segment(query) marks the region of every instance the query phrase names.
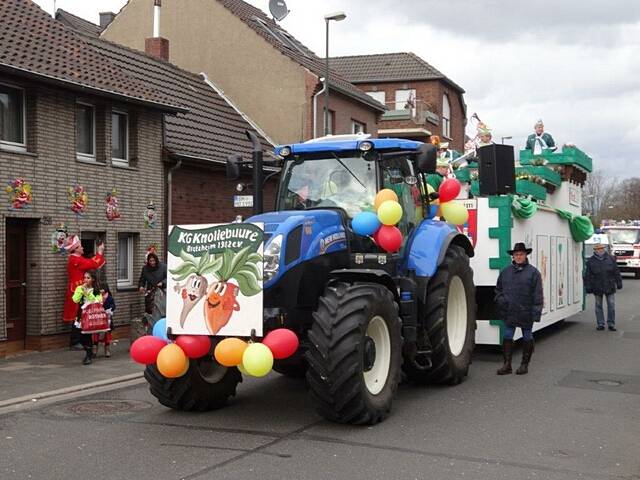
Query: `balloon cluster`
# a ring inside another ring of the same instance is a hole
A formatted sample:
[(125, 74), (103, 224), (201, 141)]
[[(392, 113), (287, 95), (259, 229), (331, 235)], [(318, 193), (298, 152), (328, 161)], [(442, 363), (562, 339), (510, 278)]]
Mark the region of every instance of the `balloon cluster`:
[[(203, 357), (208, 354), (211, 348), (211, 341), (209, 337), (204, 335), (181, 335), (176, 337), (175, 342), (171, 343), (166, 334), (166, 319), (160, 319), (154, 326), (152, 335), (147, 335), (139, 338), (131, 345), (130, 356), (135, 362), (146, 365), (156, 364), (158, 370), (165, 378), (177, 378), (186, 374), (189, 368), (189, 359), (195, 359)], [(274, 359), (282, 359), (290, 357), (297, 351), (299, 344), (298, 338), (294, 332), (288, 329), (281, 328), (269, 332), (264, 338), (262, 343), (246, 342), (238, 338), (225, 338), (218, 343), (214, 350), (214, 357), (219, 364), (228, 367), (237, 367), (242, 373), (257, 377), (262, 377), (269, 373), (273, 366)]]
[(438, 192), (438, 201), (442, 215), (448, 223), (456, 225), (464, 225), (468, 219), (468, 212), (465, 206), (460, 201), (455, 200), (459, 194), (461, 189), (461, 184), (456, 178), (446, 178), (440, 185)]
[(399, 229), (395, 226), (400, 220), (403, 214), (403, 210), (398, 200), (397, 194), (392, 189), (383, 189), (377, 193), (374, 202), (374, 208), (376, 213), (368, 211), (361, 212), (354, 217), (352, 221), (352, 227), (355, 233), (359, 235), (372, 237), (378, 246), (390, 253), (396, 252), (400, 249), (403, 239), (402, 234)]

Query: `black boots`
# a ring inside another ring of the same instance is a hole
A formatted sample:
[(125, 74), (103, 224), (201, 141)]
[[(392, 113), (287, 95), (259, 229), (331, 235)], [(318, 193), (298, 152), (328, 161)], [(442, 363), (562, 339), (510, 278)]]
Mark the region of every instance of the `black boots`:
[(92, 363), (93, 354), (92, 351), (92, 347), (85, 347), (85, 357), (82, 362), (83, 365), (88, 365)]
[(513, 344), (513, 340), (506, 340), (506, 338), (503, 342), (503, 355), (504, 363), (502, 367), (495, 372), (499, 375), (504, 375), (512, 373), (512, 368), (511, 361), (512, 363)]
[(519, 368), (517, 369), (516, 374), (519, 375), (528, 374), (528, 365), (530, 361), (532, 354), (534, 350), (534, 340), (529, 341), (523, 341), (523, 352), (521, 364)]

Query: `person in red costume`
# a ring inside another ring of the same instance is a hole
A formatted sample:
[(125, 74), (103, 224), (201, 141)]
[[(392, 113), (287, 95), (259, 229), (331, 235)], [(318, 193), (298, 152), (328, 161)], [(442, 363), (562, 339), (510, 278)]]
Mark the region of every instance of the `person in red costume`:
[(69, 254), (67, 266), (68, 278), (68, 285), (66, 293), (63, 314), (63, 322), (72, 324), (71, 340), (71, 348), (79, 348), (79, 331), (75, 332), (76, 328), (72, 325), (78, 318), (79, 305), (73, 301), (72, 297), (74, 292), (77, 287), (83, 284), (84, 273), (90, 270), (95, 270), (101, 268), (105, 263), (104, 254), (104, 244), (100, 244), (97, 248), (97, 254), (91, 258), (86, 258), (82, 256), (84, 252), (79, 236), (74, 235), (70, 235), (65, 243), (65, 249)]

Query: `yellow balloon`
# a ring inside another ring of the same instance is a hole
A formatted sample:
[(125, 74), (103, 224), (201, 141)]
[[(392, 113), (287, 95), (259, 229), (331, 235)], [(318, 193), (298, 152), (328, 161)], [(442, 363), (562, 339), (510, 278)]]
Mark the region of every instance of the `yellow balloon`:
[(167, 345), (160, 350), (156, 362), (157, 368), (162, 375), (167, 378), (177, 378), (185, 374), (189, 365), (189, 361), (183, 350), (176, 344), (172, 343)]
[(387, 200), (380, 205), (377, 212), (378, 218), (382, 224), (391, 226), (395, 225), (399, 222), (402, 217), (403, 212), (400, 204), (396, 201), (391, 200)]
[[(428, 184), (427, 185), (427, 193), (428, 195), (435, 192), (435, 190), (432, 185)], [(430, 201), (430, 204), (435, 205), (439, 205), (439, 200), (437, 199)]]
[(241, 363), (236, 366), (240, 372), (244, 375), (248, 375), (247, 371), (246, 370), (242, 364), (243, 363)]
[(273, 355), (268, 347), (260, 343), (252, 343), (245, 349), (242, 360), (243, 367), (250, 376), (260, 377), (264, 376), (270, 372), (273, 366)]
[(398, 196), (393, 190), (389, 189), (381, 189), (376, 195), (374, 202), (374, 209), (377, 211), (383, 202), (391, 200), (397, 202), (398, 202)]
[(440, 207), (442, 211), (442, 214), (447, 222), (456, 225), (462, 225), (467, 222), (468, 218), (468, 212), (465, 206), (461, 202), (454, 200), (447, 202), (443, 203)]

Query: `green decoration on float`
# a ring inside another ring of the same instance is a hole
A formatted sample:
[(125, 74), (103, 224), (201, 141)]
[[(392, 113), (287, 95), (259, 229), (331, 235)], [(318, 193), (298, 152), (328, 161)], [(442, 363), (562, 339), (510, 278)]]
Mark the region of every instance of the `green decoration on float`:
[(579, 216), (575, 216), (569, 212), (559, 209), (554, 209), (559, 216), (569, 221), (571, 234), (574, 241), (578, 242), (582, 242), (592, 237), (594, 233), (594, 228), (592, 222), (588, 217), (580, 215)]
[(537, 203), (532, 200), (530, 196), (515, 196), (512, 202), (512, 211), (514, 216), (521, 219), (527, 219), (532, 217), (536, 213), (537, 209)]

